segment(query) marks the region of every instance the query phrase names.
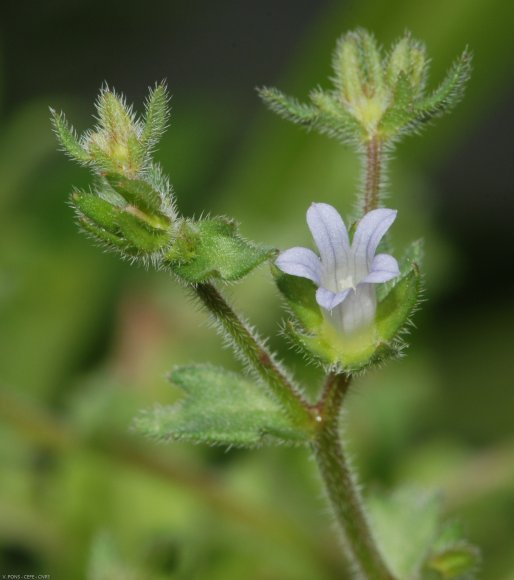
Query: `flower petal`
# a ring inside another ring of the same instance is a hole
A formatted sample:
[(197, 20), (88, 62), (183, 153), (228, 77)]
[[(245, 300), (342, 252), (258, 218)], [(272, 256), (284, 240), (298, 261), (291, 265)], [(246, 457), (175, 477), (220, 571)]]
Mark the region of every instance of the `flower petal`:
[(386, 282), (398, 276), (400, 272), (397, 260), (392, 256), (388, 254), (378, 254), (373, 259), (370, 273), (360, 283), (379, 283)]
[(340, 292), (335, 293), (325, 288), (319, 287), (316, 293), (316, 300), (319, 305), (326, 310), (330, 311), (344, 301), (352, 290), (353, 289), (346, 289)]
[(323, 282), (334, 290), (337, 290), (338, 279), (348, 274), (348, 267), (350, 247), (348, 233), (345, 224), (336, 209), (326, 203), (313, 203), (307, 212), (307, 222), (321, 257)]
[(275, 263), (279, 269), (288, 274), (309, 279), (318, 285), (321, 283), (321, 262), (317, 255), (310, 249), (299, 247), (295, 247), (280, 253)]
[[(383, 237), (396, 218), (397, 212), (396, 210), (381, 208), (370, 211), (362, 218), (357, 227), (352, 244), (352, 250), (355, 260), (355, 265), (359, 278), (361, 274), (367, 275), (371, 269), (374, 256), (380, 242)], [(366, 265), (366, 270), (363, 269)]]

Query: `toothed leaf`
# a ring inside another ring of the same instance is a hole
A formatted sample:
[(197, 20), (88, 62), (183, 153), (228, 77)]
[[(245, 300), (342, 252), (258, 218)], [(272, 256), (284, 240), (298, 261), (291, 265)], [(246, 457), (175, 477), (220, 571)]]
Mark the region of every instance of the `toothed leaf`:
[(172, 407), (162, 407), (145, 412), (136, 419), (135, 425), (138, 430), (151, 437), (161, 440), (183, 440), (221, 445), (253, 447), (263, 443), (299, 443), (306, 439), (305, 433), (294, 426), (284, 414), (279, 405), (266, 396), (259, 386), (237, 374), (218, 368), (207, 365), (178, 367), (170, 375), (171, 382), (184, 391), (184, 398)]
[(418, 490), (401, 490), (388, 497), (371, 497), (368, 501), (372, 525), (379, 545), (385, 560), (394, 577), (400, 579), (418, 579), (424, 562), (438, 533), (440, 513), (440, 501), (436, 494)]
[(263, 262), (275, 254), (275, 250), (258, 246), (247, 241), (239, 235), (237, 226), (234, 222), (225, 218), (215, 218), (193, 222), (183, 222), (182, 227), (178, 230), (174, 246), (172, 250), (167, 257), (168, 264), (174, 272), (189, 283), (200, 283), (212, 278), (216, 278), (226, 281), (234, 281), (239, 280)]

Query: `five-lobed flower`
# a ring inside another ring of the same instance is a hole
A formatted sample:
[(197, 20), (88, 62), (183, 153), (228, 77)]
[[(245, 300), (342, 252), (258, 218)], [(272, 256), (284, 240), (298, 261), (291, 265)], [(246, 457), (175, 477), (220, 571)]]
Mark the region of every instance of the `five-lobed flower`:
[(316, 300), (323, 309), (331, 323), (343, 334), (350, 335), (371, 325), (375, 318), (377, 304), (375, 284), (389, 281), (400, 274), (397, 259), (386, 253), (376, 254), (379, 243), (396, 218), (397, 211), (383, 208), (370, 211), (358, 223), (351, 245), (346, 226), (336, 209), (326, 203), (313, 203), (307, 212), (307, 223), (319, 252), (319, 257), (310, 249), (299, 247), (292, 248), (281, 253), (275, 262), (278, 268), (288, 274), (309, 279), (317, 285)]

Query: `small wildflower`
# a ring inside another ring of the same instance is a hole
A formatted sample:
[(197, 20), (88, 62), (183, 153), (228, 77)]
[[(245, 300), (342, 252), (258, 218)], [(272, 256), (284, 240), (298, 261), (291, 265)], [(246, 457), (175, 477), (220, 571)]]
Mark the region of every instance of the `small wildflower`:
[(279, 269), (288, 274), (312, 280), (318, 287), (316, 294), (317, 303), (322, 307), (335, 327), (345, 334), (351, 334), (370, 325), (374, 321), (377, 303), (374, 284), (390, 281), (400, 274), (397, 260), (389, 254), (375, 254), (381, 240), (396, 218), (397, 211), (383, 208), (370, 211), (359, 221), (351, 245), (347, 229), (340, 215), (332, 206), (322, 203), (313, 203), (307, 213), (307, 223), (319, 252), (319, 257), (310, 249), (298, 247), (292, 248), (281, 253), (275, 262)]

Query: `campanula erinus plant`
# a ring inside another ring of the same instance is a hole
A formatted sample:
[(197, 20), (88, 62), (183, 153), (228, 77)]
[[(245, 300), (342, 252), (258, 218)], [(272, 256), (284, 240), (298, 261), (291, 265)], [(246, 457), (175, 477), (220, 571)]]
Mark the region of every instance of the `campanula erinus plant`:
[[(260, 97), (278, 116), (352, 146), (362, 158), (363, 173), (355, 211), (349, 213), (347, 198), (335, 207), (324, 202), (320, 191), (304, 211), (315, 248), (294, 247), (280, 251), (242, 238), (235, 220), (222, 216), (195, 219), (181, 215), (172, 186), (151, 156), (169, 120), (169, 95), (163, 82), (150, 89), (143, 116), (138, 116), (119, 93), (104, 85), (97, 100), (97, 125), (79, 137), (63, 115), (52, 110), (53, 125), (61, 146), (68, 155), (93, 173), (92, 189), (72, 191), (71, 202), (81, 229), (100, 245), (133, 262), (140, 262), (167, 272), (205, 308), (245, 369), (241, 375), (205, 364), (175, 368), (169, 379), (185, 393), (179, 404), (141, 412), (134, 422), (136, 430), (162, 441), (184, 440), (228, 447), (252, 447), (275, 444), (303, 445), (313, 454), (340, 533), (342, 549), (352, 576), (372, 580), (395, 580), (472, 578), (478, 564), (478, 551), (439, 519), (437, 500), (399, 492), (391, 499), (366, 506), (341, 438), (341, 412), (353, 378), (405, 353), (407, 331), (421, 299), (422, 247), (418, 240), (406, 249), (393, 249), (388, 240), (389, 232), (402, 223), (403, 216), (395, 209), (394, 195), (384, 201), (388, 159), (399, 139), (420, 132), (426, 124), (449, 111), (460, 99), (470, 72), (471, 58), (467, 50), (456, 60), (437, 89), (426, 91), (429, 60), (424, 45), (406, 33), (386, 53), (371, 33), (360, 29), (341, 36), (334, 51), (331, 89), (314, 89), (304, 103), (273, 88), (260, 88)], [(266, 261), (288, 312), (282, 331), (292, 346), (303, 354), (307, 364), (320, 368), (325, 378), (312, 399), (245, 318), (236, 313), (223, 294), (225, 285), (239, 281)], [(412, 514), (409, 525), (395, 514)]]

